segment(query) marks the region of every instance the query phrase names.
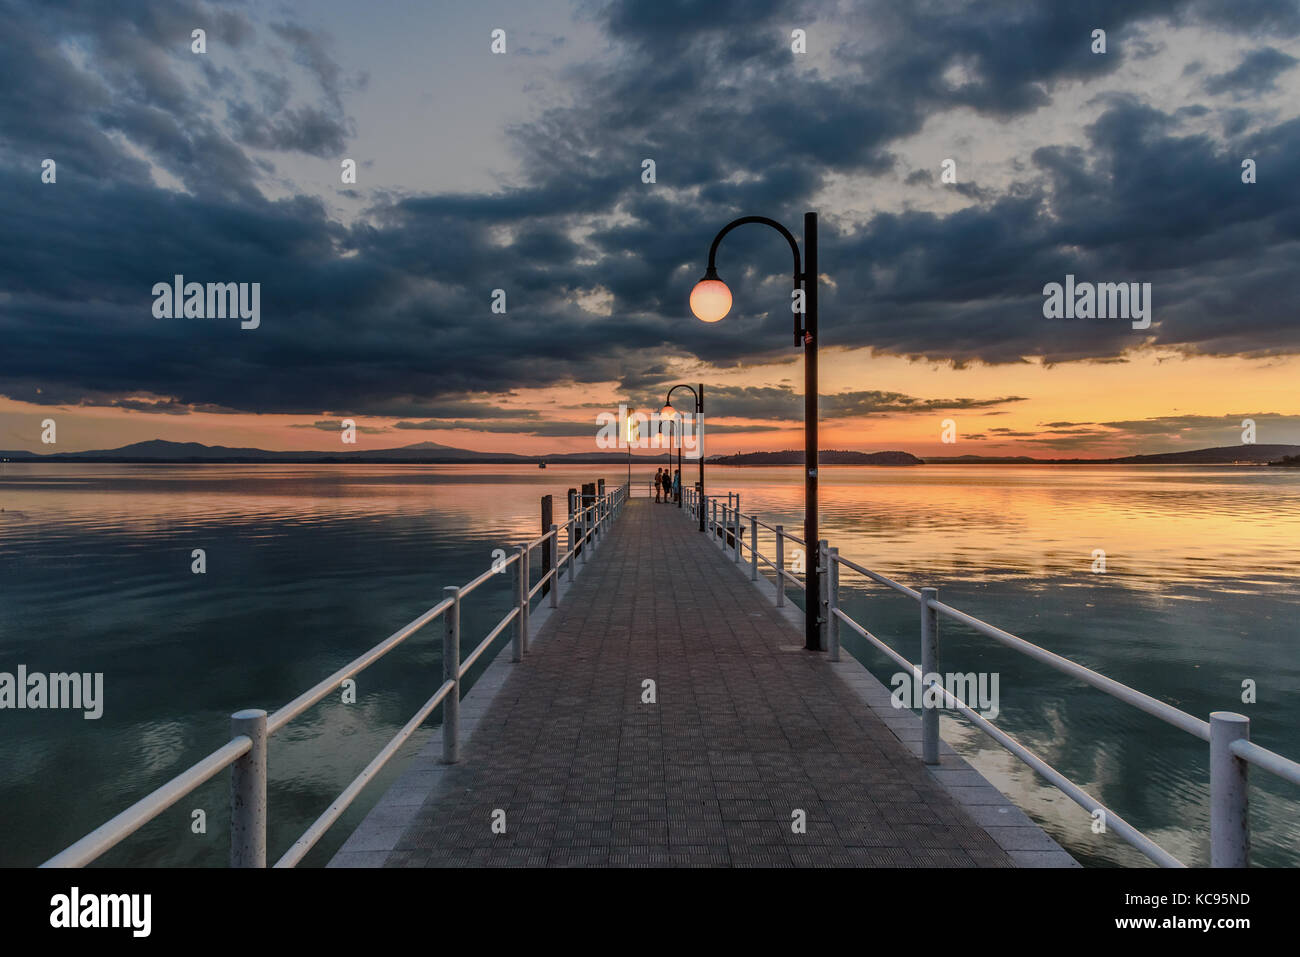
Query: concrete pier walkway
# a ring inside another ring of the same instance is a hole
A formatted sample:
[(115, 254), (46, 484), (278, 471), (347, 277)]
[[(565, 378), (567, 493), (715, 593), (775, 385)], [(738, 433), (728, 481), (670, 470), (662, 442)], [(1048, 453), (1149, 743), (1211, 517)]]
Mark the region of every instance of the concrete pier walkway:
[(1060, 847), (946, 748), (945, 764), (934, 771), (920, 762), (890, 719), (864, 704), (863, 684), (844, 678), (849, 667), (880, 687), (856, 661), (832, 665), (823, 654), (804, 652), (798, 629), (682, 511), (642, 499), (632, 501), (539, 630), (523, 663), (511, 664), (503, 654), (466, 699), (462, 712), (471, 730), (457, 765), (435, 765), (433, 746), (389, 793), (333, 860), (332, 866), (957, 866), (1074, 865)]

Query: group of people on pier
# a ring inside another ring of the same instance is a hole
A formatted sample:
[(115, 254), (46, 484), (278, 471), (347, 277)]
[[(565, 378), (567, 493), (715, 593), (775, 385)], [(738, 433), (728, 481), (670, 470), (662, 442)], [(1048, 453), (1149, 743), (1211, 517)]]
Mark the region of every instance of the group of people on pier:
[(680, 501), (681, 492), (680, 475), (680, 470), (675, 470), (670, 474), (668, 469), (661, 468), (657, 472), (654, 480), (655, 494), (655, 501), (672, 504)]

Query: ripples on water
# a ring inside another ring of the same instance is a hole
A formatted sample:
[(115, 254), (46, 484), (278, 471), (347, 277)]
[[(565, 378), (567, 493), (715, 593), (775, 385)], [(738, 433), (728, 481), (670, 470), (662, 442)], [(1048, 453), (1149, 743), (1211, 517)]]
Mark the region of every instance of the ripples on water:
[[(492, 549), (538, 535), (540, 494), (554, 493), (560, 515), (566, 489), (599, 476), (618, 483), (620, 468), (421, 467), (9, 465), (0, 489), (0, 669), (104, 671), (106, 710), (96, 723), (67, 712), (5, 712), (0, 781), (0, 864), (36, 864), (225, 741), (230, 712), (252, 705), (273, 710), (425, 610), (448, 584), (462, 583), (490, 565)], [(1296, 647), (1300, 474), (1260, 469), (952, 467), (900, 469), (822, 468), (822, 533), (851, 558), (915, 587), (932, 584), (953, 605), (1202, 717), (1216, 708), (1247, 711), (1255, 740), (1295, 758), (1300, 752), (1300, 656)], [(1208, 861), (1206, 751), (1200, 742), (944, 620), (940, 669), (999, 672), (1002, 710), (998, 723), (1160, 843), (1193, 865)], [(441, 674), (439, 632), (431, 628), (361, 675), (355, 706), (328, 699), (272, 739), (271, 849), (278, 856), (428, 696)], [(1091, 863), (1141, 863), (1114, 835), (1092, 835), (1089, 816), (972, 728), (945, 717), (943, 734), (1079, 857)], [(106, 863), (221, 865), (226, 857), (227, 778), (220, 776), (106, 857)], [(801, 470), (712, 468), (710, 487), (741, 491), (743, 508), (801, 534)], [(1252, 795), (1255, 859), (1260, 864), (1299, 865), (1296, 790), (1255, 771)], [(844, 574), (844, 607), (910, 658), (916, 658), (916, 604)], [(483, 635), (509, 606), (508, 577), (465, 603), (466, 635)], [(401, 766), (374, 785), (307, 862), (323, 863)], [(846, 636), (846, 645), (886, 682), (894, 669)], [(1240, 704), (1241, 681), (1258, 681), (1259, 704)], [(189, 573), (193, 548), (206, 549), (207, 575)], [(208, 834), (189, 833), (194, 808), (207, 811)], [(1096, 548), (1106, 550), (1106, 574), (1090, 572)]]
[[(1258, 468), (952, 467), (901, 469), (821, 469), (821, 533), (846, 556), (913, 587), (935, 586), (943, 601), (1205, 719), (1212, 710), (1242, 710), (1252, 718), (1252, 738), (1292, 758), (1300, 757), (1300, 665), (1297, 573), (1300, 569), (1300, 472)], [(1001, 725), (1094, 796), (1190, 864), (1208, 864), (1208, 790), (1206, 745), (941, 617), (940, 671), (1000, 673)], [(977, 730), (945, 717), (942, 734), (1087, 863), (1142, 863), (1146, 860), (1113, 836), (1092, 835), (1089, 816)], [(1300, 866), (1299, 790), (1257, 770), (1252, 773), (1253, 860), (1258, 864)], [(913, 661), (920, 659), (916, 603), (846, 572), (842, 576), (844, 610)], [(789, 470), (717, 470), (714, 488), (740, 490), (743, 508), (801, 535), (802, 476)], [(845, 645), (886, 684), (896, 668), (851, 634)], [(1258, 704), (1240, 702), (1244, 679), (1258, 682)], [(1093, 573), (1094, 549), (1105, 550), (1106, 573)]]

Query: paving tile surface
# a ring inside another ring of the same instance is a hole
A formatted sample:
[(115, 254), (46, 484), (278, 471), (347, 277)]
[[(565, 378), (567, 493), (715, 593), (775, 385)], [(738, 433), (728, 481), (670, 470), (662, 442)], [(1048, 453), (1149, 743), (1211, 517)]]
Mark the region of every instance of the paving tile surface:
[[(546, 624), (533, 651), (503, 680), (456, 765), (447, 769), (408, 827), (384, 834), (387, 866), (635, 866), (896, 866), (919, 867), (1016, 866), (1010, 851), (1035, 849), (995, 841), (827, 664), (824, 656), (802, 651), (802, 637), (771, 603), (759, 600), (747, 577), (678, 510), (646, 500), (632, 500)], [(806, 822), (806, 833), (794, 832), (797, 815)], [(655, 701), (647, 704), (647, 681), (652, 681)]]

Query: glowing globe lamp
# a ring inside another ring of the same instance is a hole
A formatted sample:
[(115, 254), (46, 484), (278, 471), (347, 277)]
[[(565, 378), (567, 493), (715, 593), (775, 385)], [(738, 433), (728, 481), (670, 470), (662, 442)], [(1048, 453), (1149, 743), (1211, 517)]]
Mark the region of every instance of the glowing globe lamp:
[(705, 277), (696, 284), (690, 295), (690, 307), (694, 315), (700, 320), (710, 323), (717, 322), (726, 316), (732, 306), (732, 295), (726, 284), (718, 278), (716, 272), (709, 270)]

